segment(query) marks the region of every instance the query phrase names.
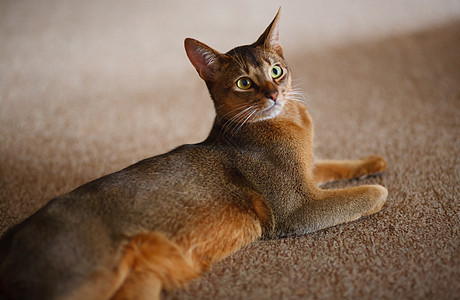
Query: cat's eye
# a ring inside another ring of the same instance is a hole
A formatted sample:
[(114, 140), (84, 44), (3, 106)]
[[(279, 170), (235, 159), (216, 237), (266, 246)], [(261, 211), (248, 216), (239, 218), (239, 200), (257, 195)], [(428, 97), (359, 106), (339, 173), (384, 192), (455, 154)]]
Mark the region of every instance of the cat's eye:
[(278, 65), (274, 65), (276, 66), (273, 66), (270, 73), (271, 73), (272, 78), (276, 79), (277, 78), (281, 77), (282, 73), (283, 75), (283, 71), (282, 68)]
[(252, 87), (252, 81), (248, 78), (245, 77), (243, 78), (238, 79), (236, 83), (237, 87), (243, 90), (246, 90)]

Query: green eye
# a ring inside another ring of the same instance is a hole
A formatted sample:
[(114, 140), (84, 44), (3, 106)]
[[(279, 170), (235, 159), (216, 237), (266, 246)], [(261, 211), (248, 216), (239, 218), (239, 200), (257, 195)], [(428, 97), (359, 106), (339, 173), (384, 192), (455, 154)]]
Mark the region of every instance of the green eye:
[(277, 79), (275, 78), (279, 78), (283, 73), (283, 70), (282, 69), (279, 65), (275, 65), (271, 70), (271, 74), (272, 78)]
[(248, 78), (240, 78), (236, 83), (237, 87), (243, 90), (247, 90), (247, 89), (251, 88), (252, 84), (252, 81)]

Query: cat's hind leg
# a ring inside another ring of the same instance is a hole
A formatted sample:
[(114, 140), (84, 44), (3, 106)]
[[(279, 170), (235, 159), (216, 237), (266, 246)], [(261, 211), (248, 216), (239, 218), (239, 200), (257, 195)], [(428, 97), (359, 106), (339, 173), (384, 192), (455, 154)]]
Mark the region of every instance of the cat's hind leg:
[(119, 272), (124, 274), (124, 280), (119, 288), (110, 299), (113, 300), (146, 299), (160, 299), (160, 293), (163, 286), (170, 287), (181, 284), (199, 275), (200, 270), (183, 251), (177, 244), (171, 241), (162, 234), (158, 232), (142, 234), (134, 236), (126, 247), (122, 261), (119, 267)]
[(383, 172), (386, 168), (387, 164), (383, 158), (379, 156), (369, 156), (356, 160), (320, 160), (315, 163), (313, 171), (315, 182), (320, 185), (329, 182), (340, 180), (344, 180), (357, 178)]
[(265, 206), (258, 197), (251, 197), (248, 205), (242, 206), (220, 199), (222, 201), (209, 201), (205, 206), (189, 208), (191, 218), (184, 216), (187, 226), (179, 228), (174, 237), (169, 238), (158, 232), (140, 234), (132, 238), (126, 248), (119, 268), (121, 274), (126, 274), (122, 285), (110, 300), (143, 299), (159, 299), (161, 288), (170, 289), (182, 286), (188, 281), (197, 276), (209, 267), (212, 263), (229, 255), (245, 245), (260, 237), (265, 218), (270, 215)]

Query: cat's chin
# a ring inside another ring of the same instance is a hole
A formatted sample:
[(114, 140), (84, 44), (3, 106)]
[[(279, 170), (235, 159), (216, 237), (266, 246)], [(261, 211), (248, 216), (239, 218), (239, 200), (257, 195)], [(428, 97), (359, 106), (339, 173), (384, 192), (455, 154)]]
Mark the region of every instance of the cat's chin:
[(284, 102), (276, 102), (269, 107), (264, 109), (260, 112), (259, 117), (254, 121), (261, 121), (270, 119), (274, 118), (280, 114), (283, 109), (284, 105)]

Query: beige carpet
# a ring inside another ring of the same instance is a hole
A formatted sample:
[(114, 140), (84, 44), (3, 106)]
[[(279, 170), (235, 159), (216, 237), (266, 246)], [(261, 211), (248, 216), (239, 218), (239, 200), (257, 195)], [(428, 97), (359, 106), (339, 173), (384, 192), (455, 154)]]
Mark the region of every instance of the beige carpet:
[[(308, 107), (315, 122), (317, 156), (327, 158), (351, 158), (378, 153), (388, 159), (389, 168), (383, 176), (358, 181), (330, 184), (327, 188), (373, 183), (383, 184), (389, 191), (389, 199), (381, 212), (365, 219), (298, 238), (256, 242), (214, 266), (210, 271), (181, 290), (163, 293), (164, 299), (460, 299), (460, 5), (458, 1), (378, 1), (293, 1), (283, 6), (281, 36), (296, 81), (308, 94)], [(24, 219), (53, 197), (69, 191), (90, 180), (181, 144), (198, 142), (206, 136), (213, 118), (213, 110), (205, 88), (186, 58), (182, 44), (185, 36), (195, 37), (224, 52), (239, 44), (252, 42), (272, 19), (280, 3), (273, 1), (232, 2), (226, 6), (209, 1), (190, 2), (168, 1), (0, 1), (0, 232)]]

